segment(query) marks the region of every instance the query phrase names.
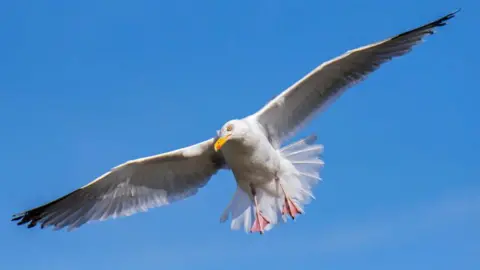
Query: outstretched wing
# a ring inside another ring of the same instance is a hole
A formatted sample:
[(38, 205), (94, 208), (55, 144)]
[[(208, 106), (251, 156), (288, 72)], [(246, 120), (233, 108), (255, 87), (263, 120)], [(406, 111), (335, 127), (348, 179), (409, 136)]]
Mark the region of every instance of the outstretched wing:
[(39, 207), (14, 215), (13, 220), (18, 221), (18, 225), (27, 224), (30, 229), (40, 223), (42, 228), (50, 226), (60, 229), (66, 227), (70, 230), (78, 227), (91, 220), (104, 220), (110, 217), (127, 216), (140, 211), (145, 211), (150, 208), (165, 205), (177, 200), (196, 194), (199, 188), (203, 187), (216, 172), (226, 164), (220, 152), (216, 153), (213, 149), (214, 138), (206, 141), (184, 148), (161, 154), (129, 161), (114, 168), (110, 171), (88, 184), (63, 197)]
[(352, 50), (336, 58), (322, 64), (268, 103), (260, 110), (251, 116), (263, 126), (268, 137), (278, 143), (286, 139), (291, 135), (317, 112), (324, 108), (342, 94), (350, 87), (364, 79), (383, 64), (395, 57), (401, 56), (407, 53), (426, 36), (434, 33), (435, 28), (445, 25), (446, 21), (455, 16), (456, 11), (425, 25), (379, 42)]

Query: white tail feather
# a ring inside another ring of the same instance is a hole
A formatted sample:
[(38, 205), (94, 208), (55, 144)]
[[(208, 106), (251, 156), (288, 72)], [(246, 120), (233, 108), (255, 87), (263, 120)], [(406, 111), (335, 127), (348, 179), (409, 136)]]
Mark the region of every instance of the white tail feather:
[[(279, 182), (273, 181), (265, 186), (257, 188), (257, 198), (261, 212), (271, 223), (264, 229), (268, 231), (281, 221), (286, 222), (286, 216), (281, 213), (284, 203), (285, 198), (283, 194), (282, 187), (294, 203), (303, 211), (304, 206), (310, 203), (311, 199), (315, 199), (312, 192), (313, 186), (321, 180), (319, 173), (320, 168), (324, 166), (324, 162), (318, 158), (323, 151), (323, 145), (313, 145), (317, 136), (310, 136), (279, 149), (280, 154), (285, 158), (285, 166), (290, 167), (287, 174), (279, 176)], [(231, 230), (237, 230), (243, 228), (247, 233), (252, 225), (254, 217), (254, 208), (253, 203), (247, 193), (246, 193), (238, 187), (230, 203), (224, 211), (220, 221), (225, 222), (231, 215)]]
[(309, 146), (299, 150), (294, 151), (282, 152), (282, 153), (286, 159), (287, 158), (292, 161), (297, 160), (300, 158), (303, 158), (315, 156), (323, 152), (323, 146), (321, 145), (312, 145), (314, 146)]
[(317, 175), (308, 173), (300, 172), (299, 173), (300, 175), (313, 179), (320, 181), (323, 180)]
[(324, 165), (324, 162), (322, 160), (316, 159), (314, 160), (297, 161), (292, 161), (292, 164), (296, 165), (299, 164), (297, 165), (310, 164), (314, 164), (322, 166)]
[[(325, 164), (319, 157), (323, 150), (323, 145), (314, 145), (316, 138), (315, 136), (310, 136), (286, 146), (278, 151), (285, 159), (285, 166), (289, 167), (279, 178), (279, 182), (272, 182), (263, 189), (267, 190), (275, 190), (283, 188), (285, 192), (303, 213), (305, 205), (309, 204), (314, 197), (312, 190), (315, 185), (321, 180), (319, 173), (320, 169)], [(260, 205), (262, 212), (265, 208), (270, 210), (266, 214), (272, 226), (281, 222), (281, 218), (286, 221), (286, 216), (281, 214), (285, 199), (284, 193), (281, 189), (280, 192), (273, 192), (280, 196), (272, 196), (272, 193), (265, 192), (266, 196), (261, 198)]]
[(238, 185), (236, 191), (231, 201), (224, 211), (220, 219), (222, 223), (228, 220), (229, 216), (231, 216), (231, 230), (240, 230), (243, 226), (247, 233), (252, 225), (253, 209), (252, 201), (251, 200), (247, 193), (244, 192)]

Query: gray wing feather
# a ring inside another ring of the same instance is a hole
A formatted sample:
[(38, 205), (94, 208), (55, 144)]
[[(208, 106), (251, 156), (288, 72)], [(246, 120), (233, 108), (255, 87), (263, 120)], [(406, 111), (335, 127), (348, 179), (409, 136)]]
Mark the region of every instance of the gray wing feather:
[(36, 208), (14, 215), (12, 220), (17, 221), (19, 225), (28, 224), (29, 229), (40, 223), (42, 228), (52, 226), (56, 229), (67, 227), (71, 230), (93, 220), (104, 220), (110, 217), (127, 216), (140, 211), (145, 211), (150, 208), (157, 207), (197, 194), (198, 189), (206, 185), (209, 180), (219, 169), (224, 168), (225, 164), (222, 154), (213, 151), (214, 138), (191, 146), (154, 156), (133, 160), (120, 165), (86, 185), (56, 200)]
[(337, 98), (350, 87), (366, 78), (369, 74), (377, 69), (384, 63), (395, 57), (401, 56), (407, 53), (426, 36), (434, 33), (435, 28), (445, 25), (447, 20), (451, 19), (458, 10), (437, 20), (417, 28), (379, 42), (352, 50), (336, 58), (322, 64), (268, 103), (260, 110), (251, 116), (262, 125), (268, 137), (279, 143), (289, 137), (319, 111), (323, 109)]

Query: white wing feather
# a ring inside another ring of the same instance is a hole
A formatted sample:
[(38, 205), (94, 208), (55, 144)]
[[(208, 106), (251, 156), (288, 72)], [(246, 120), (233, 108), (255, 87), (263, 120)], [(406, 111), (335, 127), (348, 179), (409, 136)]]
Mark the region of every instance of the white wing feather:
[(112, 217), (125, 216), (154, 207), (158, 207), (196, 194), (199, 188), (203, 187), (213, 175), (225, 165), (222, 155), (213, 151), (214, 138), (206, 141), (181, 149), (157, 155), (130, 161), (120, 165), (88, 184), (63, 197), (39, 207), (14, 215), (13, 220), (19, 220), (18, 225), (29, 223), (29, 228), (39, 224), (43, 227), (54, 226), (57, 230), (66, 227), (70, 230), (78, 227), (92, 220), (102, 220)]
[(364, 79), (381, 65), (395, 57), (401, 56), (407, 53), (426, 36), (434, 33), (434, 28), (445, 25), (447, 20), (451, 19), (458, 10), (437, 20), (412, 30), (382, 41), (350, 51), (336, 58), (322, 64), (283, 92), (264, 106), (261, 110), (250, 116), (257, 120), (263, 127), (267, 135), (273, 143), (278, 144), (287, 139), (300, 127), (304, 124), (319, 111), (323, 109), (353, 85)]

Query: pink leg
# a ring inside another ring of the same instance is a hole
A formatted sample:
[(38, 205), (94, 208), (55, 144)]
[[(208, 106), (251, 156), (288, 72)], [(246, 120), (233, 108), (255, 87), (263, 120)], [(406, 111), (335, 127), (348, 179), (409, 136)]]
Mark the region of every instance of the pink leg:
[(264, 234), (264, 230), (267, 225), (271, 223), (257, 210), (256, 213), (256, 218), (252, 227), (250, 231), (251, 233), (258, 232), (261, 234)]
[(303, 212), (290, 198), (287, 194), (281, 184), (279, 185), (281, 186), (285, 196), (284, 206), (283, 207), (282, 214), (289, 214), (292, 219), (295, 219), (296, 215), (300, 214), (304, 213)]
[(259, 211), (257, 200), (256, 193), (253, 187), (251, 187), (254, 200), (255, 212), (256, 210), (255, 217), (256, 217), (253, 225), (250, 231), (251, 233), (255, 232), (259, 232), (260, 234), (264, 234), (264, 230), (267, 225), (271, 223), (263, 216), (263, 214)]

